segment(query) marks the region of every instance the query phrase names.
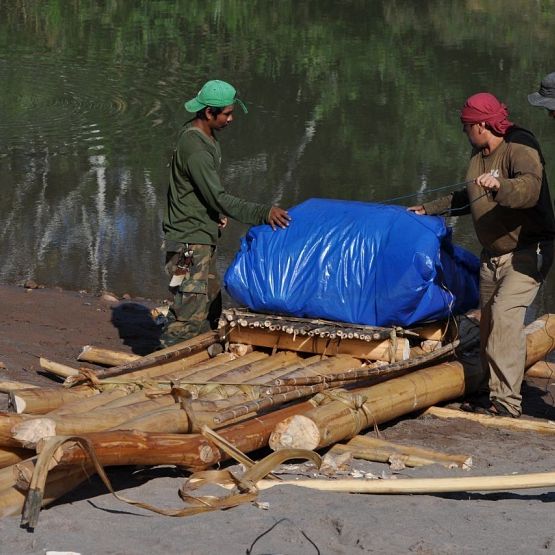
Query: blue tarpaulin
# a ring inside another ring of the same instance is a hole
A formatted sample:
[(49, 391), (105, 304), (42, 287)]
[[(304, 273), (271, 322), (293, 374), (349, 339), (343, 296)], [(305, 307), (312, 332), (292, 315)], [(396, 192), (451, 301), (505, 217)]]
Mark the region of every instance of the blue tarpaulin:
[(252, 227), (241, 241), (240, 250), (225, 274), (224, 281), (227, 291), (239, 303), (255, 311), (379, 326), (409, 326), (416, 323), (446, 318), (451, 314), (459, 314), (477, 306), (479, 262), (475, 255), (451, 243), (451, 232), (442, 218), (434, 216), (418, 216), (401, 207), (349, 201), (311, 199), (289, 210), (292, 220), (288, 229), (274, 231), (267, 225)]

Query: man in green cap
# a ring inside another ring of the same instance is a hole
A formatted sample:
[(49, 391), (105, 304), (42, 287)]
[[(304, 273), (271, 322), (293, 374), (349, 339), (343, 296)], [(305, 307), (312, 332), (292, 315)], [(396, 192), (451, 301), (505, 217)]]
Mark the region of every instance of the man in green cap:
[(174, 301), (169, 310), (168, 319), (160, 339), (163, 346), (168, 346), (193, 337), (216, 326), (222, 307), (220, 286), (216, 268), (216, 247), (219, 236), (229, 217), (246, 224), (256, 225), (267, 223), (274, 229), (287, 227), (290, 220), (288, 213), (279, 207), (259, 204), (241, 199), (226, 192), (220, 181), (221, 148), (215, 133), (232, 123), (235, 104), (239, 104), (246, 114), (247, 110), (242, 101), (237, 98), (235, 87), (223, 81), (211, 80), (204, 85), (195, 98), (185, 103), (186, 111), (196, 114), (194, 118), (185, 124), (180, 132), (177, 145), (172, 157), (166, 210), (163, 222), (166, 253), (166, 272), (171, 276), (170, 290), (174, 295)]

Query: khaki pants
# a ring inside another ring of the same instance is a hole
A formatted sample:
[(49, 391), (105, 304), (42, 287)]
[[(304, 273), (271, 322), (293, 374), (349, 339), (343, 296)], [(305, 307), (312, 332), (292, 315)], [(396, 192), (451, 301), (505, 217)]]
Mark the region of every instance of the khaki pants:
[(480, 325), (481, 341), (481, 362), (488, 382), (490, 399), (498, 401), (516, 416), (521, 414), (521, 387), (524, 375), (526, 352), (526, 340), (524, 332), (524, 322), (526, 309), (532, 303), (553, 260), (553, 244), (549, 242), (540, 244), (540, 257), (537, 252), (537, 245), (499, 256), (491, 256), (484, 252), (481, 257), (480, 288), (481, 321)]

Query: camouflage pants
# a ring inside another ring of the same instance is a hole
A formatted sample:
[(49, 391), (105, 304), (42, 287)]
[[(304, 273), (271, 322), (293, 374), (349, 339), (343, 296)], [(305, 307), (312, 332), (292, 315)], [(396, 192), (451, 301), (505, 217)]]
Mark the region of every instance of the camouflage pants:
[(172, 287), (170, 281), (170, 292), (175, 296), (167, 316), (168, 321), (164, 328), (160, 340), (164, 347), (189, 339), (216, 327), (221, 313), (222, 303), (220, 285), (216, 267), (216, 258), (215, 247), (210, 245), (190, 244), (180, 244), (177, 251), (166, 251), (166, 273), (176, 279), (176, 273), (183, 278), (181, 283)]

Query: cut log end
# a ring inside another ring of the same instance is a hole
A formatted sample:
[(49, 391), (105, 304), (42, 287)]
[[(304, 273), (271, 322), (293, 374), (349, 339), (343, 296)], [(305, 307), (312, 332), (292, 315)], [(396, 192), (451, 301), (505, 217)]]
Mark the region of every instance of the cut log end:
[(24, 413), (27, 405), (25, 400), (15, 392), (9, 393), (9, 402), (10, 406), (14, 409), (16, 413), (20, 414)]
[(286, 448), (296, 448), (312, 450), (316, 448), (320, 442), (320, 434), (317, 426), (312, 420), (302, 415), (295, 415), (284, 420), (277, 425), (269, 440), (269, 446), (275, 451)]
[(12, 437), (19, 442), (20, 442), (23, 447), (30, 448), (34, 448), (39, 441), (45, 438), (55, 436), (56, 434), (56, 424), (54, 420), (50, 418), (35, 418), (19, 423), (12, 428)]

